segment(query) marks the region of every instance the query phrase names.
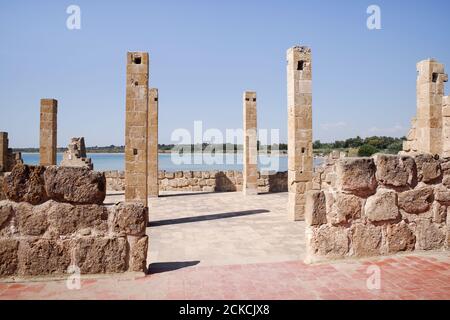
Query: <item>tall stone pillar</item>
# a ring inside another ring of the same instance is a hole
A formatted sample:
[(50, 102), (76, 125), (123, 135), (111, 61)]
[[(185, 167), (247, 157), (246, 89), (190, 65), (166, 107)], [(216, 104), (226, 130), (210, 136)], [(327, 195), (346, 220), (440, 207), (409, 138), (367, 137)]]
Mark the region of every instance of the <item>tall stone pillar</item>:
[(150, 197), (158, 197), (159, 193), (158, 170), (158, 89), (154, 88), (149, 89), (148, 116), (148, 193)]
[(0, 132), (0, 172), (4, 172), (7, 171), (8, 163), (8, 133), (6, 132)]
[(443, 147), (442, 157), (450, 157), (450, 96), (445, 96), (444, 98), (443, 96), (442, 121), (443, 121), (442, 126), (442, 149)]
[(416, 151), (435, 154), (440, 154), (442, 149), (442, 100), (444, 93), (444, 82), (448, 81), (448, 77), (444, 71), (444, 65), (432, 59), (420, 61), (417, 65), (418, 74), (417, 79), (417, 113), (415, 123), (415, 143), (417, 146)]
[(148, 95), (149, 73), (149, 58), (148, 53), (142, 52), (129, 52), (127, 55), (126, 100), (126, 116), (125, 139), (125, 201), (138, 201), (147, 206), (147, 175), (148, 171), (147, 167), (148, 147)]
[(53, 165), (57, 165), (56, 151), (57, 153), (57, 100), (53, 99), (41, 99), (40, 116), (40, 164), (44, 166)]
[(243, 186), (242, 190), (244, 195), (257, 195), (257, 178), (258, 173), (257, 160), (257, 122), (256, 99), (256, 92), (249, 91), (245, 91), (243, 95), (243, 129), (244, 133), (243, 176)]
[(296, 220), (303, 220), (306, 200), (306, 192), (312, 188), (313, 160), (312, 137), (312, 68), (311, 51), (309, 47), (297, 46), (287, 50), (287, 77), (288, 109), (288, 189), (289, 193), (288, 208), (288, 213), (291, 219)]

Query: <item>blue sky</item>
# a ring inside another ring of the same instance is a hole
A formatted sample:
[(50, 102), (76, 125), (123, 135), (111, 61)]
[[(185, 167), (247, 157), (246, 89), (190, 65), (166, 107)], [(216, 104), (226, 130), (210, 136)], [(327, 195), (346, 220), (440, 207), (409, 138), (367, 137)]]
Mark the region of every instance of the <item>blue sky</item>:
[[(356, 136), (381, 135), (401, 136), (406, 134), (411, 117), (415, 115), (415, 63), (431, 56), (450, 67), (450, 1), (381, 1), (377, 0), (331, 1), (233, 1), (79, 1), (10, 1), (0, 0), (0, 131), (9, 131), (11, 147), (39, 146), (39, 101), (43, 96), (59, 99), (58, 130), (58, 145), (66, 146), (71, 136), (85, 136), (87, 145), (124, 144), (125, 92), (125, 72), (126, 52), (137, 50), (150, 52), (150, 86), (159, 88), (160, 114), (160, 143), (170, 143), (171, 132), (179, 127), (193, 130), (194, 120), (203, 120), (203, 128), (238, 128), (242, 126), (242, 91), (256, 89), (258, 96), (258, 127), (267, 129), (279, 128), (281, 141), (286, 141), (287, 120), (285, 58), (286, 49), (297, 44), (311, 46), (313, 54), (313, 115), (314, 139), (329, 141)], [(382, 30), (367, 30), (367, 7), (372, 4), (380, 5)], [(66, 29), (67, 7), (73, 3), (81, 8), (81, 30)]]

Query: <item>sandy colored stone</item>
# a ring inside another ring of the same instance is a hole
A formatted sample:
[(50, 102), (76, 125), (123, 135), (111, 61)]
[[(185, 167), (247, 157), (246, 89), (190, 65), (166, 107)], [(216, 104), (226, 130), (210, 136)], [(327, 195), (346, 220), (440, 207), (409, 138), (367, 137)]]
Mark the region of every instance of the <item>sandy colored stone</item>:
[(339, 192), (326, 192), (327, 208), (327, 218), (328, 222), (334, 225), (338, 225), (344, 223), (348, 221), (357, 219), (361, 217), (362, 203), (361, 199), (357, 196), (351, 194), (347, 194)]
[(35, 205), (40, 204), (48, 200), (48, 197), (45, 189), (44, 172), (46, 171), (45, 167), (41, 166), (17, 165), (8, 176), (5, 177), (4, 182), (4, 190), (7, 198), (16, 202), (27, 202)]
[(434, 195), (436, 201), (444, 203), (450, 203), (450, 190), (444, 186), (440, 185), (435, 188)]
[(34, 206), (26, 202), (22, 202), (15, 205), (14, 209), (18, 227), (18, 230), (21, 235), (32, 236), (42, 236), (46, 231), (48, 227), (47, 215), (50, 206), (48, 202), (40, 205)]
[(386, 235), (387, 239), (388, 251), (390, 253), (394, 253), (402, 251), (410, 251), (414, 250), (416, 240), (413, 232), (404, 221), (399, 222), (401, 223), (396, 224), (388, 225)]
[(400, 208), (404, 210), (408, 213), (412, 213), (417, 214), (425, 212), (429, 209), (433, 200), (433, 187), (423, 187), (421, 188), (402, 192), (398, 194), (398, 204)]
[(64, 167), (48, 166), (44, 174), (45, 180), (45, 187), (47, 194), (50, 198), (60, 202), (66, 202), (82, 204), (102, 204), (106, 195), (106, 180), (104, 174), (81, 167)]
[(2, 229), (4, 225), (10, 218), (14, 212), (13, 205), (14, 204), (8, 201), (0, 201), (0, 229)]
[(322, 225), (327, 223), (326, 213), (326, 205), (325, 196), (324, 192), (320, 191), (309, 191), (306, 195), (305, 221), (307, 225), (312, 226)]
[(147, 272), (147, 261), (148, 241), (149, 239), (147, 235), (140, 237), (132, 236), (128, 236), (128, 241), (130, 248), (130, 252), (129, 271), (140, 272)]
[(427, 219), (425, 220), (420, 220), (416, 221), (416, 233), (415, 231), (417, 242), (416, 249), (423, 250), (433, 250), (442, 248), (444, 245), (446, 237), (446, 231), (443, 226), (432, 222)]
[(365, 214), (369, 220), (373, 222), (377, 222), (393, 220), (397, 219), (400, 215), (399, 210), (397, 206), (397, 195), (395, 191), (387, 189), (382, 188), (377, 191), (375, 195), (369, 197), (366, 202), (365, 207)]
[(0, 239), (0, 276), (6, 276), (13, 275), (17, 273), (18, 261), (18, 250), (19, 242), (14, 239)]
[(106, 273), (117, 272), (125, 272), (127, 269), (127, 242), (125, 238), (114, 238), (92, 237), (83, 237), (76, 240), (74, 258), (75, 256), (75, 264), (79, 267), (82, 274)]
[(380, 255), (380, 250), (382, 242), (382, 231), (380, 226), (376, 226), (370, 223), (365, 224), (361, 223), (358, 223), (351, 226), (351, 237), (352, 241), (353, 255), (357, 257), (362, 257)]
[(413, 158), (408, 156), (391, 155), (383, 154), (377, 154), (374, 158), (375, 163), (376, 167), (376, 177), (379, 183), (388, 186), (398, 187), (402, 187), (411, 186), (416, 179), (416, 170), (415, 163)]
[(445, 205), (443, 205), (438, 202), (434, 202), (432, 206), (432, 221), (436, 223), (442, 223), (446, 221), (446, 216), (447, 218), (448, 211), (450, 208)]
[(377, 184), (375, 174), (376, 167), (372, 158), (344, 158), (337, 161), (336, 168), (337, 179), (336, 183), (338, 190), (361, 196), (368, 196), (374, 194), (376, 191)]
[(123, 233), (127, 235), (131, 235), (138, 236), (144, 235), (148, 222), (148, 210), (142, 203), (136, 202), (130, 202), (126, 203), (121, 203), (115, 206), (111, 209), (114, 215), (113, 230), (118, 233)]
[(48, 239), (30, 240), (25, 239), (20, 241), (18, 256), (19, 254), (19, 275), (40, 275), (61, 274), (66, 273), (71, 261), (70, 240), (46, 240)]
[(418, 180), (427, 183), (431, 182), (435, 180), (441, 176), (440, 162), (438, 158), (430, 154), (418, 154), (415, 158), (417, 169)]
[(340, 257), (344, 257), (349, 251), (349, 238), (348, 229), (342, 227), (338, 227), (326, 225), (323, 225), (318, 228), (313, 228), (313, 232), (309, 243), (310, 249), (312, 254), (319, 256)]

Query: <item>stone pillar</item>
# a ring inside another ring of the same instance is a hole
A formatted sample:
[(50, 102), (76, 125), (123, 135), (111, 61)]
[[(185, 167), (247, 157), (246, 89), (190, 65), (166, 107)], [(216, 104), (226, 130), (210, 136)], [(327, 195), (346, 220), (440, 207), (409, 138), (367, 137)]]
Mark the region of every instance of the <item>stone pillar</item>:
[(257, 123), (256, 100), (256, 92), (249, 91), (245, 91), (243, 95), (243, 130), (244, 134), (243, 165), (243, 185), (242, 189), (244, 195), (256, 195), (258, 186), (257, 183), (258, 174), (257, 159)]
[(0, 172), (4, 172), (7, 171), (8, 163), (8, 133), (6, 132), (0, 132)]
[(151, 197), (158, 197), (159, 193), (158, 168), (158, 89), (152, 87), (149, 91), (148, 116), (148, 195)]
[(445, 96), (444, 98), (443, 96), (442, 121), (442, 149), (443, 149), (442, 153), (442, 157), (450, 157), (450, 96)]
[(418, 76), (417, 79), (417, 112), (415, 124), (415, 142), (417, 146), (417, 151), (427, 153), (440, 154), (442, 149), (442, 100), (444, 93), (444, 83), (449, 79), (444, 71), (444, 65), (432, 59), (420, 61), (417, 65)]
[(289, 193), (288, 208), (288, 213), (291, 219), (296, 220), (303, 220), (304, 216), (306, 199), (306, 192), (312, 188), (313, 160), (312, 137), (312, 70), (311, 51), (309, 47), (297, 46), (287, 50), (287, 82), (288, 104), (288, 189)]
[(148, 53), (142, 52), (129, 52), (127, 55), (126, 100), (126, 116), (125, 139), (125, 201), (138, 201), (147, 206), (147, 181), (148, 133), (148, 95), (149, 73), (149, 58)]
[(57, 100), (53, 99), (41, 99), (40, 120), (40, 165), (46, 166), (51, 165), (56, 165), (57, 163), (56, 157), (57, 147)]

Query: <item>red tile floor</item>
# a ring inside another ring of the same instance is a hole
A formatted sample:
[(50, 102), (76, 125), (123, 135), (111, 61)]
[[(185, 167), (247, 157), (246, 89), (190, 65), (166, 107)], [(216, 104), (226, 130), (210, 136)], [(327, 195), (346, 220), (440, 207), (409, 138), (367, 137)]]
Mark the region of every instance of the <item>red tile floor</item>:
[[(143, 277), (127, 278), (115, 276), (92, 279), (82, 279), (80, 290), (68, 290), (64, 280), (20, 283), (0, 283), (0, 299), (264, 299), (450, 299), (450, 257), (448, 252), (433, 252), (382, 258), (344, 261), (323, 264), (307, 265), (299, 261), (218, 266), (190, 266), (173, 270), (168, 265), (164, 268), (155, 268), (153, 274)], [(367, 285), (368, 278), (372, 275), (373, 265), (380, 273), (379, 289), (369, 289)]]

